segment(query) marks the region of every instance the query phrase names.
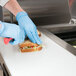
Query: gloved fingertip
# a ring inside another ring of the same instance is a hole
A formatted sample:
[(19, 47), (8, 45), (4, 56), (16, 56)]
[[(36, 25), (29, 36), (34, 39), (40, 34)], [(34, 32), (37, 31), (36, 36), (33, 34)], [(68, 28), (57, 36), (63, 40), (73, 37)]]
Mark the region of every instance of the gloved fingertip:
[(42, 43), (41, 39), (39, 37), (39, 42)]
[(42, 41), (40, 39), (40, 44), (42, 44)]
[(12, 42), (13, 41), (8, 42), (12, 45), (17, 45), (18, 43), (14, 41)]
[(42, 43), (39, 42), (36, 44), (40, 45)]
[(8, 42), (12, 45), (16, 45), (13, 43), (12, 43)]
[(38, 41), (37, 43), (38, 45), (42, 44), (42, 41)]
[(31, 42), (35, 43), (37, 42), (33, 41)]

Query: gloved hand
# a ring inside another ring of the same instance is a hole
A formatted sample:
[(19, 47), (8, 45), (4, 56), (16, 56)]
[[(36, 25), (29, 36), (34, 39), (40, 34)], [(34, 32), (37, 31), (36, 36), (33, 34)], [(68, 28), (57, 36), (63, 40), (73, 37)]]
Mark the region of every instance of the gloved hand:
[(25, 38), (25, 34), (23, 30), (19, 29), (21, 28), (15, 24), (13, 24), (2, 22), (0, 21), (1, 26), (0, 31), (0, 37), (6, 37), (13, 38), (14, 39), (13, 43), (11, 40), (10, 43), (10, 44), (15, 45), (19, 43), (22, 43), (23, 42)]
[(37, 29), (35, 25), (32, 20), (31, 20), (26, 12), (19, 12), (16, 16), (16, 20), (17, 20), (20, 27), (23, 28), (29, 39), (34, 43), (41, 44), (42, 42), (39, 37), (37, 33)]

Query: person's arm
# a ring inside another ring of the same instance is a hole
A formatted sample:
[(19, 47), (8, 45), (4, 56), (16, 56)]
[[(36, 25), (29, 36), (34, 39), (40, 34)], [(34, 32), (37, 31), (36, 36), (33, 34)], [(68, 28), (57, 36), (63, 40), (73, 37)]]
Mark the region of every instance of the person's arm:
[(18, 12), (24, 11), (20, 6), (16, 0), (9, 0), (5, 5), (4, 7), (7, 9), (16, 16)]
[(7, 9), (16, 16), (16, 20), (17, 20), (19, 25), (21, 29), (23, 29), (30, 40), (34, 43), (41, 44), (42, 43), (38, 35), (36, 26), (28, 15), (20, 6), (16, 0), (8, 0), (10, 1), (6, 3), (4, 7)]
[[(10, 37), (8, 38), (13, 38), (15, 40), (11, 42), (10, 43), (10, 44), (15, 45), (19, 43), (22, 43), (24, 40), (26, 36), (26, 32), (25, 34), (24, 30), (20, 29), (20, 27), (15, 24), (8, 23), (0, 21), (0, 37), (6, 38)], [(12, 9), (12, 6), (14, 5), (11, 5), (15, 3), (11, 1), (15, 1), (13, 0), (0, 0), (0, 6), (5, 7), (6, 5), (6, 7), (10, 12), (11, 11), (15, 16), (17, 12), (13, 6), (14, 9)], [(18, 12), (20, 12), (19, 10)], [(11, 2), (12, 2), (12, 3), (11, 4)], [(10, 8), (9, 9), (9, 7), (10, 7)], [(12, 10), (10, 10), (10, 9), (11, 9)], [(22, 36), (21, 37), (21, 35), (22, 35)]]

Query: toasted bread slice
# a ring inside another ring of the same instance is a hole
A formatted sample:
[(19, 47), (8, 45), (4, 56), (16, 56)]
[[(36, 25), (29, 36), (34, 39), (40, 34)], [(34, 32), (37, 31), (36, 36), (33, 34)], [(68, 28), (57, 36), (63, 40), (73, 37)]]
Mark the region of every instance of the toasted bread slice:
[(21, 49), (22, 48), (26, 46), (37, 46), (35, 47), (40, 46), (38, 44), (34, 43), (29, 40), (25, 40), (24, 42), (20, 44)]

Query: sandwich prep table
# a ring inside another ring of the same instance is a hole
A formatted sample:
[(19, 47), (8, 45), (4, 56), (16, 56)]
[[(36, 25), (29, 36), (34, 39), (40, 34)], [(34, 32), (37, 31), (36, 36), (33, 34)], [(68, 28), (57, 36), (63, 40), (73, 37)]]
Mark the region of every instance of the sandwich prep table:
[[(9, 44), (7, 45), (4, 44), (3, 39), (4, 38), (0, 38), (0, 50), (1, 56), (0, 54), (2, 60), (0, 60), (1, 62), (1, 75), (3, 71), (4, 72), (4, 76), (76, 76), (76, 49), (71, 45), (75, 45), (71, 43), (71, 41), (75, 41), (75, 36), (76, 38), (75, 31), (76, 31), (75, 29), (76, 25), (74, 24), (69, 24), (69, 22), (71, 18), (69, 10), (68, 0), (35, 0), (24, 0), (22, 1), (18, 0), (22, 6), (29, 14), (32, 19), (38, 27), (38, 28), (42, 35), (41, 37), (43, 48), (41, 51), (37, 52), (25, 53), (21, 53), (19, 49), (18, 45), (13, 46)], [(3, 10), (4, 12), (4, 19), (2, 15), (0, 16), (2, 17), (4, 21), (10, 22), (10, 19), (11, 17), (11, 22), (15, 22), (13, 15), (12, 16), (11, 14), (9, 19), (9, 14), (5, 11), (7, 10)], [(30, 12), (31, 10), (31, 14)]]
[[(60, 46), (56, 43), (50, 38), (43, 33), (42, 34), (41, 39), (43, 42), (43, 48), (42, 50), (38, 52), (26, 53), (22, 53), (19, 51), (19, 47), (17, 46), (13, 46), (9, 44), (5, 46), (5, 45), (2, 38), (0, 38), (0, 42), (1, 40), (0, 45), (1, 43), (0, 47), (1, 47), (0, 51), (2, 56), (4, 60), (4, 64), (10, 76), (76, 76), (76, 57), (72, 54), (62, 47)], [(53, 34), (50, 34), (50, 36), (53, 36)], [(43, 30), (42, 28), (41, 30)]]

